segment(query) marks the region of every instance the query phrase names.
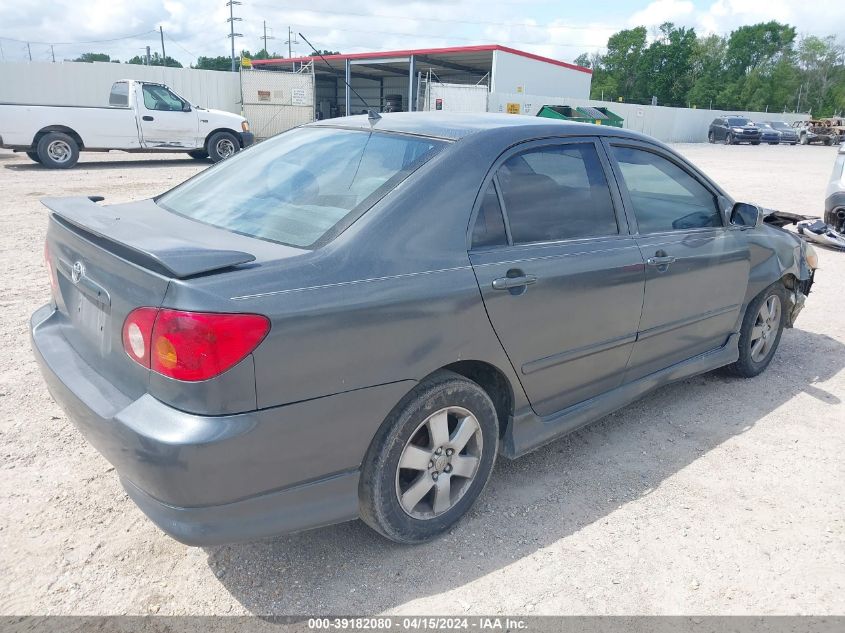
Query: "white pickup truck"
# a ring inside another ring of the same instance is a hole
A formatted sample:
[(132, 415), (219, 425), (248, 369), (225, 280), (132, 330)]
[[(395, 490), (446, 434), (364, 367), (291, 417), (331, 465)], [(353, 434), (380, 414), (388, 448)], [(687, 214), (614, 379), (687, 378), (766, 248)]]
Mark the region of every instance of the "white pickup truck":
[(131, 152), (187, 152), (192, 158), (219, 161), (252, 144), (255, 140), (244, 117), (223, 111), (207, 109), (191, 104), (163, 84), (131, 80), (119, 80), (112, 85), (108, 107), (30, 105), (0, 103), (0, 147), (25, 152), (33, 160), (49, 168), (69, 168), (76, 164), (80, 151), (108, 151), (113, 149)]

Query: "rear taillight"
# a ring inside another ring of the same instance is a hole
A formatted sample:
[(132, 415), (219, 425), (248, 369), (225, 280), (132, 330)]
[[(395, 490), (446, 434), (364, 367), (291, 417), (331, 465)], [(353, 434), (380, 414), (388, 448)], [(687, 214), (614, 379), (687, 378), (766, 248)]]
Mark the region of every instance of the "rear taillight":
[(168, 377), (184, 381), (198, 381), (210, 379), (232, 368), (254, 350), (267, 334), (270, 328), (270, 321), (265, 316), (253, 314), (202, 313), (144, 307), (136, 309), (127, 316), (123, 328), (123, 342), (126, 353), (138, 363)]
[(58, 288), (58, 281), (55, 270), (51, 262), (48, 243), (45, 239), (44, 248), (44, 261), (49, 277), (52, 296), (55, 296)]

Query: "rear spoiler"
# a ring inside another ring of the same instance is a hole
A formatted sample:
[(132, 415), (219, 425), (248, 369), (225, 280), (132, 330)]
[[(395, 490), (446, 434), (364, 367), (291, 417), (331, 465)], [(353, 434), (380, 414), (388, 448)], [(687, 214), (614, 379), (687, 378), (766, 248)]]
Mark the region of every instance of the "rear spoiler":
[(246, 252), (222, 249), (215, 243), (220, 241), (219, 235), (212, 235), (220, 230), (171, 213), (159, 207), (151, 200), (123, 205), (100, 206), (87, 197), (69, 197), (65, 198), (46, 198), (41, 201), (51, 212), (56, 221), (110, 252), (151, 270), (181, 279), (254, 261), (256, 256)]

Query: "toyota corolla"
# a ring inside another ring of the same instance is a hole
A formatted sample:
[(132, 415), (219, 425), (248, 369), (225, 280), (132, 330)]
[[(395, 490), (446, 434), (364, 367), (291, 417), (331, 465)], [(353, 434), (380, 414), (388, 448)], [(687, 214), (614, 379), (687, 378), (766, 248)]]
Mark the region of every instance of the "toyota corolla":
[(114, 466), (128, 494), (161, 529), (187, 544), (222, 544), (360, 518), (390, 539), (411, 544), (437, 536), (460, 519), (482, 492), (499, 454), (512, 459), (618, 409), (663, 384), (724, 366), (742, 378), (763, 373), (808, 295), (816, 262), (812, 249), (792, 234), (765, 223), (758, 207), (738, 202), (671, 148), (628, 130), (518, 116), (399, 113), (322, 121), (289, 131), (222, 162), (154, 199), (112, 206), (90, 198), (45, 199), (50, 215), (44, 254), (51, 285), (51, 300), (30, 318), (33, 348), (51, 392), (83, 434)]

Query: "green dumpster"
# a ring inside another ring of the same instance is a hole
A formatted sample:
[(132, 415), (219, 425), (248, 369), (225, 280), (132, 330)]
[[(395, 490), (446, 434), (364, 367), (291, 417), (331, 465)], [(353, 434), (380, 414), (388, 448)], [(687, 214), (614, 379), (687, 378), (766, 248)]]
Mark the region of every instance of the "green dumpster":
[(543, 105), (536, 115), (541, 117), (564, 120), (590, 123), (594, 122), (591, 118), (580, 112), (575, 108), (569, 106), (551, 105)]
[(611, 111), (605, 107), (600, 107), (583, 106), (576, 108), (580, 113), (587, 118), (588, 121), (596, 124), (622, 128), (624, 119)]

